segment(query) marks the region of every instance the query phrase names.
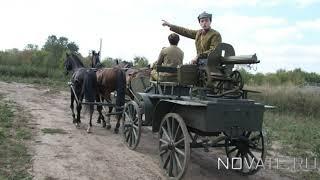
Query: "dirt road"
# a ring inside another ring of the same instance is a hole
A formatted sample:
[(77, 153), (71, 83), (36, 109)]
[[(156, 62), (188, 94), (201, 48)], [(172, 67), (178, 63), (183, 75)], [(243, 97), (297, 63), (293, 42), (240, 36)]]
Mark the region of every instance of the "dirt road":
[[(26, 110), (33, 116), (29, 123), (35, 129), (36, 133), (35, 137), (30, 144), (30, 150), (33, 155), (33, 163), (31, 172), (34, 176), (34, 179), (61, 180), (75, 179), (80, 180), (98, 180), (102, 179), (127, 180), (145, 179), (147, 180), (166, 179), (159, 167), (158, 153), (157, 148), (157, 134), (153, 134), (149, 129), (143, 129), (142, 138), (140, 145), (136, 151), (129, 150), (122, 141), (122, 137), (113, 133), (113, 131), (107, 130), (95, 123), (91, 134), (87, 134), (86, 130), (87, 122), (87, 118), (82, 119), (82, 126), (78, 129), (73, 125), (69, 106), (69, 92), (65, 92), (53, 91), (48, 88), (25, 84), (0, 82), (0, 93), (5, 95), (6, 99), (13, 101)], [(263, 170), (253, 176), (247, 177), (240, 176), (233, 172), (226, 170), (218, 170), (217, 165), (217, 156), (205, 153), (201, 150), (192, 150), (188, 171), (184, 179), (199, 179), (203, 180), (226, 179), (287, 179), (271, 171)], [(65, 130), (66, 134), (47, 134), (41, 131), (43, 128), (56, 128)]]

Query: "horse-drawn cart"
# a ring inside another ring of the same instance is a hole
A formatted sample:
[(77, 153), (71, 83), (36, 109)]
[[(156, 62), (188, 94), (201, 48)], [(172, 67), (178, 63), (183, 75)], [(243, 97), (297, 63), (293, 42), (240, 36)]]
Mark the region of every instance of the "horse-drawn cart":
[[(263, 115), (265, 110), (265, 106), (252, 100), (246, 99), (246, 91), (236, 83), (228, 75), (223, 78), (215, 79), (210, 77), (211, 82), (217, 80), (223, 84), (220, 91), (213, 90), (216, 86), (211, 87), (203, 86), (199, 86), (198, 79), (203, 69), (196, 65), (183, 65), (177, 68), (158, 67), (157, 72), (177, 72), (177, 82), (150, 82), (151, 86), (145, 89), (141, 88), (137, 88), (140, 92), (134, 92), (139, 98), (126, 103), (124, 111), (123, 130), (123, 137), (124, 141), (130, 149), (134, 149), (138, 146), (141, 135), (141, 130), (142, 126), (150, 126), (153, 132), (157, 132), (159, 136), (159, 154), (161, 167), (168, 176), (173, 179), (178, 179), (182, 178), (186, 171), (190, 157), (190, 148), (202, 148), (207, 151), (211, 147), (224, 147), (228, 159), (227, 163), (235, 167), (241, 167), (236, 170), (242, 174), (248, 175), (253, 174), (258, 171), (265, 158), (264, 137), (262, 131)], [(234, 57), (233, 60), (237, 58), (244, 62), (246, 58)], [(138, 81), (130, 86), (141, 86)], [(141, 82), (145, 83), (147, 80), (140, 77)], [(248, 63), (253, 63), (250, 59)], [(206, 74), (211, 74), (207, 70)]]

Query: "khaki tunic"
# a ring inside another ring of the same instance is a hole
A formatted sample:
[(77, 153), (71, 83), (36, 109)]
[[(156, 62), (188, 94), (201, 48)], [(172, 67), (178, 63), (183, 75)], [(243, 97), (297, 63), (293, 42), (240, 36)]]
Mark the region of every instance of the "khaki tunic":
[(196, 45), (197, 54), (199, 58), (206, 58), (209, 54), (211, 52), (218, 46), (218, 44), (222, 42), (222, 40), (221, 36), (219, 32), (213, 29), (208, 30), (210, 31), (204, 32), (204, 30), (192, 30), (182, 27), (174, 25), (170, 25), (170, 30), (183, 36), (193, 39), (195, 39), (195, 47)]
[[(168, 47), (162, 49), (157, 60), (156, 65), (166, 66), (173, 67), (177, 67), (177, 66), (182, 64), (183, 62), (184, 53), (183, 52), (180, 48), (174, 45), (172, 45)], [(159, 73), (160, 77), (160, 79), (164, 80), (167, 79), (175, 79), (173, 78), (164, 78), (167, 77), (176, 77), (176, 73)], [(155, 80), (158, 78), (156, 70), (154, 68), (151, 73), (152, 78)]]

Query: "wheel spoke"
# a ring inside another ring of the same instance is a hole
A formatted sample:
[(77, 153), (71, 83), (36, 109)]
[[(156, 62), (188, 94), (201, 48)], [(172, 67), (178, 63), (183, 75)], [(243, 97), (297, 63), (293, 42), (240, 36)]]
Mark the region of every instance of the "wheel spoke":
[(251, 143), (252, 142), (257, 140), (262, 137), (259, 135), (261, 134), (257, 135), (251, 138), (250, 139)]
[(241, 162), (242, 164), (241, 169), (243, 172), (244, 162), (244, 157), (241, 153)]
[(170, 159), (170, 154), (169, 154), (164, 162), (163, 167), (163, 169), (167, 169), (166, 168)]
[(176, 120), (173, 118), (171, 120), (171, 137), (174, 141), (173, 137), (174, 139), (174, 133), (175, 135), (174, 129), (175, 131), (174, 125)]
[(248, 139), (249, 138), (252, 132), (250, 131), (245, 135)]
[(169, 144), (169, 142), (161, 138), (160, 137), (160, 142), (161, 142), (167, 145)]
[(126, 137), (126, 142), (129, 142), (130, 134), (131, 132), (129, 128), (128, 133)]
[(173, 161), (172, 154), (169, 155), (170, 159), (169, 162), (169, 166), (168, 171), (169, 177), (172, 177), (173, 175), (172, 171), (173, 169)]
[(133, 128), (132, 130), (135, 138), (136, 140), (138, 136), (137, 137), (136, 129)]
[(180, 154), (180, 155), (185, 156), (185, 153), (178, 148), (175, 147), (175, 151)]
[(130, 116), (128, 116), (130, 115), (125, 112), (125, 116), (127, 117), (129, 122), (133, 121), (132, 120), (132, 117)]
[[(134, 116), (133, 111), (133, 106), (131, 104), (129, 107), (129, 111), (130, 117), (133, 117)], [(132, 120), (132, 119), (131, 118), (131, 120)]]
[(159, 151), (164, 150), (168, 150), (169, 148), (168, 149), (168, 144), (163, 144), (165, 145), (161, 145), (159, 149), (161, 150)]
[[(170, 118), (171, 117), (169, 117), (166, 122), (167, 126), (167, 130), (169, 131), (167, 131), (170, 138), (171, 140), (172, 138), (171, 125), (170, 121), (169, 123)], [(171, 119), (172, 121), (172, 118)]]
[(168, 149), (162, 149), (164, 150), (160, 151), (160, 155), (161, 157), (168, 152)]
[(258, 164), (258, 160), (253, 153), (249, 150), (248, 153), (254, 160), (256, 163), (257, 164)]
[(127, 133), (129, 130), (128, 126), (127, 128), (124, 129), (124, 134), (128, 134)]
[(175, 135), (173, 140), (175, 141), (177, 137), (179, 131), (180, 132), (181, 131), (181, 127), (179, 125), (176, 130)]
[(184, 142), (184, 138), (182, 138), (173, 144), (175, 145), (173, 146), (176, 146), (183, 142)]
[(128, 129), (132, 127), (131, 124), (127, 123), (124, 123), (123, 125), (125, 129)]
[(138, 129), (138, 126), (134, 124), (132, 126), (135, 128), (133, 129)]
[(135, 116), (134, 121), (133, 119), (133, 124), (137, 124), (139, 119), (139, 118)]
[(180, 160), (177, 154), (175, 153), (177, 152), (174, 152), (174, 156), (177, 163), (179, 169), (182, 170), (183, 168), (181, 164)]
[(165, 127), (161, 127), (163, 133), (169, 141), (170, 140), (171, 140), (167, 132), (164, 128)]
[(254, 145), (255, 146), (249, 145), (248, 147), (254, 150), (256, 150), (262, 152), (264, 150), (261, 148), (257, 147)]
[(131, 145), (135, 144), (134, 131), (134, 129), (132, 129), (131, 140), (132, 141)]
[(129, 144), (130, 148), (132, 144), (132, 131), (130, 131), (128, 144)]
[(132, 105), (128, 105), (127, 111), (129, 112), (127, 112), (129, 117), (131, 117), (131, 107), (130, 106)]
[(227, 156), (228, 155), (238, 149), (236, 148), (238, 147), (234, 147), (234, 148), (227, 152)]
[(248, 166), (248, 170), (250, 168), (252, 168), (252, 164), (253, 164), (251, 160), (250, 162), (250, 159), (248, 155), (249, 154), (245, 154), (245, 156), (244, 156), (246, 160), (246, 165)]
[[(238, 150), (236, 155), (235, 156), (235, 157), (239, 157), (240, 153), (241, 154), (240, 150)], [(236, 164), (236, 163), (238, 159), (232, 159), (233, 163), (232, 161), (232, 164)]]

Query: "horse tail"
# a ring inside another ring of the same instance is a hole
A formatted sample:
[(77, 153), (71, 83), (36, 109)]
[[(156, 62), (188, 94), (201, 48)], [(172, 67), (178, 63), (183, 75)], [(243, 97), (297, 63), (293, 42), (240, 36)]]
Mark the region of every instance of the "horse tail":
[(118, 106), (123, 106), (125, 104), (125, 100), (126, 84), (126, 76), (123, 70), (119, 69), (118, 68), (117, 72), (116, 91), (117, 91), (116, 104)]
[[(96, 98), (97, 92), (97, 78), (96, 73), (92, 70), (87, 70), (85, 75), (84, 78), (83, 86), (82, 91), (83, 89), (84, 98), (86, 102), (94, 102)], [(94, 111), (94, 105), (90, 105), (85, 107), (90, 107), (90, 110)]]

